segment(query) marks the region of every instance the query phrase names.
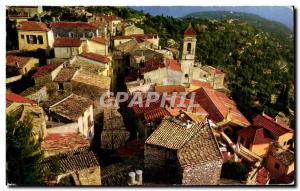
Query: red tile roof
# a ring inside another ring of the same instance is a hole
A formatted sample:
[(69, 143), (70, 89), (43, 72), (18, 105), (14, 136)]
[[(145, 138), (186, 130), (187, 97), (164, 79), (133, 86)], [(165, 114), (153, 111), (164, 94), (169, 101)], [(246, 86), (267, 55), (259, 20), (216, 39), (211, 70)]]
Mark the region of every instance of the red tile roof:
[(286, 125), (269, 116), (265, 114), (260, 114), (256, 116), (255, 116), (253, 120), (253, 123), (254, 125), (262, 127), (266, 129), (276, 138), (277, 138), (282, 135), (286, 133), (293, 133), (293, 129), (290, 128)]
[(54, 43), (53, 46), (56, 47), (77, 47), (81, 46), (81, 42), (80, 39), (73, 38), (67, 37), (59, 37), (61, 38), (56, 38)]
[(237, 135), (241, 137), (248, 142), (249, 142), (254, 145), (256, 144), (260, 144), (271, 143), (273, 141), (264, 128), (252, 126), (241, 130), (237, 132)]
[(107, 43), (108, 43), (106, 39), (102, 37), (93, 37), (91, 40), (98, 43), (102, 44), (107, 45)]
[(155, 70), (159, 68), (164, 68), (165, 66), (165, 65), (161, 60), (157, 59), (151, 59), (145, 62), (145, 66), (142, 68), (140, 70), (141, 75), (143, 75), (148, 72)]
[(196, 92), (195, 100), (208, 112), (209, 116), (209, 118), (213, 120), (215, 122), (221, 122), (227, 115), (229, 110), (231, 111), (232, 117), (232, 122), (238, 125), (245, 126), (249, 126), (250, 124), (249, 122), (237, 108), (237, 107), (234, 101), (230, 99), (223, 93), (216, 91), (212, 89), (204, 88), (203, 87), (193, 91)]
[(267, 169), (263, 167), (264, 168), (259, 169), (257, 173), (256, 180), (257, 185), (266, 185), (270, 179), (270, 173)]
[(166, 58), (166, 66), (170, 69), (176, 71), (181, 72), (181, 68), (177, 61), (173, 59)]
[(184, 36), (196, 36), (197, 35), (193, 28), (191, 24), (190, 24), (186, 30), (185, 29)]
[(54, 70), (59, 66), (61, 65), (59, 64), (47, 64), (49, 65), (42, 66), (37, 68), (37, 72), (33, 74), (32, 78), (35, 78), (40, 77), (46, 74), (48, 74), (52, 72)]
[(206, 82), (204, 82), (197, 80), (192, 80), (191, 84), (200, 88), (202, 87), (212, 89), (212, 85), (211, 87), (210, 83)]
[(48, 134), (45, 138), (42, 144), (42, 149), (46, 151), (60, 151), (73, 150), (89, 146), (89, 142), (84, 136), (79, 134), (80, 133), (65, 133), (63, 134)]
[(146, 122), (150, 122), (155, 120), (157, 119), (161, 119), (165, 116), (170, 115), (168, 111), (164, 108), (159, 107), (159, 108), (151, 110), (145, 113), (144, 112), (144, 117), (146, 121)]
[(182, 92), (186, 92), (185, 89), (186, 88), (180, 85), (163, 85), (161, 86), (155, 86), (155, 90), (154, 91), (159, 93), (161, 94), (165, 92), (169, 94), (172, 94), (173, 92), (177, 92), (177, 94)]
[(23, 103), (36, 104), (36, 102), (27, 98), (14, 93), (6, 93), (6, 101), (8, 104), (13, 103)]
[(160, 98), (159, 100), (155, 102), (151, 102), (149, 105), (149, 107), (145, 107), (146, 101), (143, 101), (142, 106), (143, 107), (141, 107), (137, 104), (133, 106), (133, 108), (134, 112), (138, 115), (143, 114), (152, 110), (154, 110), (160, 108)]
[(32, 21), (24, 21), (20, 22), (20, 27), (19, 25), (18, 30), (27, 31), (50, 31), (50, 30), (45, 23)]
[(67, 82), (71, 81), (71, 80), (73, 77), (77, 70), (75, 68), (65, 67), (67, 68), (62, 68), (61, 70), (53, 81), (58, 82)]
[(75, 28), (90, 29), (94, 29), (94, 30), (98, 29), (98, 25), (94, 23), (82, 22), (68, 22), (60, 21), (58, 22), (52, 22), (50, 25), (51, 28)]
[(12, 66), (18, 68), (22, 68), (30, 59), (30, 57), (26, 57), (11, 55), (6, 55), (6, 65), (8, 66)]
[(90, 53), (84, 52), (79, 55), (79, 56), (89, 59), (100, 62), (105, 63), (111, 62), (110, 61), (110, 59), (106, 56), (94, 53)]
[(111, 15), (101, 15), (103, 16), (105, 20), (112, 21), (120, 20), (117, 16)]

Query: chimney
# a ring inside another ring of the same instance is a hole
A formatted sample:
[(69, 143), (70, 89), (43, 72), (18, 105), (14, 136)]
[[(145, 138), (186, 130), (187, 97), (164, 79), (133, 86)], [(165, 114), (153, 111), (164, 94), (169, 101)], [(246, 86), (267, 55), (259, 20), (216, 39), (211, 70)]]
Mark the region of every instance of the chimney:
[(143, 184), (143, 180), (142, 177), (143, 171), (141, 170), (136, 170), (136, 179), (135, 180), (137, 185), (142, 185)]
[(129, 174), (128, 185), (135, 185), (136, 181), (135, 183), (135, 172), (129, 172), (128, 176)]

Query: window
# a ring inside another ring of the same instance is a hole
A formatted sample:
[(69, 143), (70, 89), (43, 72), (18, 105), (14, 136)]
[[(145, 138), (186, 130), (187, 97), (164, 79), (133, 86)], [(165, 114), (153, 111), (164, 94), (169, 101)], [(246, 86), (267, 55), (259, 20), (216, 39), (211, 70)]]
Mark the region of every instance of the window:
[(39, 35), (38, 38), (38, 42), (39, 44), (43, 44), (43, 36)]
[(275, 168), (275, 169), (279, 170), (280, 166), (281, 165), (277, 163), (276, 162), (274, 166)]
[(24, 35), (21, 35), (21, 39), (24, 39)]
[(91, 116), (88, 116), (88, 126), (89, 128), (93, 126), (93, 121), (91, 120)]
[(27, 43), (30, 44), (37, 44), (37, 39), (35, 35), (28, 35), (26, 36), (27, 38)]
[(285, 146), (287, 142), (285, 140), (284, 144)]
[(64, 83), (58, 83), (59, 87), (59, 90), (63, 90), (64, 89), (63, 84)]
[(89, 33), (89, 38), (92, 38), (94, 35), (94, 33), (92, 32)]
[(190, 53), (191, 53), (191, 43), (188, 43), (187, 46), (187, 52)]
[(69, 37), (74, 38), (74, 33), (73, 32), (69, 32)]
[(84, 38), (84, 33), (80, 33), (79, 37), (80, 35), (80, 38)]

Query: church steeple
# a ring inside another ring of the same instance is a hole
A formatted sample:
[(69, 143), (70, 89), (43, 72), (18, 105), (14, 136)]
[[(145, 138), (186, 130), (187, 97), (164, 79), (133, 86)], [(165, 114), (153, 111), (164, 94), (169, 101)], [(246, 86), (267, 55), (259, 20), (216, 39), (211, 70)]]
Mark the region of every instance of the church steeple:
[(183, 79), (183, 83), (188, 83), (191, 81), (192, 77), (192, 71), (194, 64), (195, 59), (196, 43), (197, 39), (196, 37), (197, 35), (193, 28), (191, 24), (189, 24), (189, 25), (184, 32), (183, 44), (182, 48), (183, 47), (181, 55), (181, 68), (183, 72), (184, 77)]

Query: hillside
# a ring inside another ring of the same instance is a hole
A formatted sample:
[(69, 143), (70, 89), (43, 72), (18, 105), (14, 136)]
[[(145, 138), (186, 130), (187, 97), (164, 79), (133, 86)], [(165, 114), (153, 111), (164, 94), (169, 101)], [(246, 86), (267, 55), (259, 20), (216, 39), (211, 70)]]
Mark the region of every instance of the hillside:
[(266, 32), (273, 36), (282, 40), (288, 40), (289, 35), (292, 35), (292, 31), (287, 27), (283, 24), (275, 21), (271, 21), (254, 14), (238, 12), (220, 11), (209, 11), (205, 12), (198, 12), (189, 14), (181, 18), (189, 18), (202, 19), (213, 20), (222, 21), (230, 19), (236, 19), (241, 21), (245, 21), (250, 24), (254, 26), (259, 30)]

